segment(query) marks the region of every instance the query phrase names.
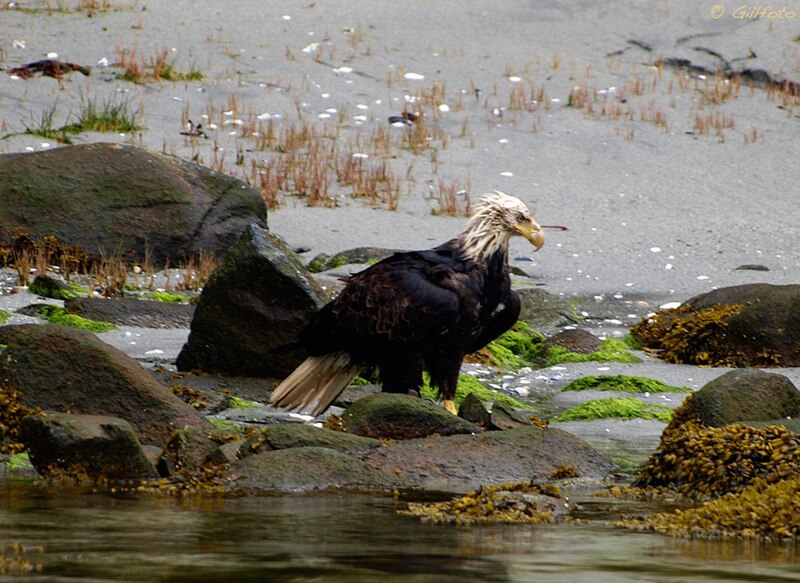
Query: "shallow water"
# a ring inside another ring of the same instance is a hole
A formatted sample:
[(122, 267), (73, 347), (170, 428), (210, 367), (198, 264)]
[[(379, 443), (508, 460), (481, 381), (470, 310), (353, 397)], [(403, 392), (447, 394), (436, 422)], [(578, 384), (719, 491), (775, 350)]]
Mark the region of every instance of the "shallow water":
[(242, 582), (338, 582), (589, 581), (593, 583), (626, 581), (795, 581), (800, 577), (800, 557), (794, 546), (748, 542), (683, 541), (650, 534), (632, 533), (601, 525), (517, 525), (474, 527), (428, 526), (395, 514), (391, 499), (349, 495), (332, 495), (218, 499), (182, 499), (144, 495), (128, 495), (52, 493), (23, 481), (0, 481), (0, 545), (9, 556), (8, 547), (17, 542), (27, 548), (22, 557), (41, 565), (40, 573), (0, 575), (0, 581)]

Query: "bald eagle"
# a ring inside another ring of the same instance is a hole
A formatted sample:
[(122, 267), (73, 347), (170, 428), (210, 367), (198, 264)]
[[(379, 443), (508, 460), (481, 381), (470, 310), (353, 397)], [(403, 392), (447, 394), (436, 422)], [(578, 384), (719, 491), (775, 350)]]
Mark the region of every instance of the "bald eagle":
[(308, 358), (275, 389), (269, 401), (275, 406), (308, 411), (315, 415), (322, 413), (356, 376), (377, 366), (384, 392), (419, 395), (423, 370), (428, 371), (432, 385), (441, 391), (447, 411), (455, 414), (454, 398), (458, 376), (464, 356), (481, 348), (510, 328), (517, 320), (520, 310), (520, 297), (511, 288), (508, 270), (509, 238), (519, 235), (529, 240), (537, 250), (544, 244), (543, 232), (524, 203), (515, 197), (496, 191), (482, 197), (476, 204), (463, 232), (454, 238), (432, 249), (397, 253), (350, 277), (342, 292), (315, 315), (301, 334), (298, 343), (307, 350)]

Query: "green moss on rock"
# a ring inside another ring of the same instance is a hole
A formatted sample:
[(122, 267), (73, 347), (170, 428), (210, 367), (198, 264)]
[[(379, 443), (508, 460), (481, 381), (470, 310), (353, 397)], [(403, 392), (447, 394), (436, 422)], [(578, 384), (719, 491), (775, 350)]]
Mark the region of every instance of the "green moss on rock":
[(610, 398), (589, 401), (585, 403), (567, 410), (553, 418), (553, 422), (580, 421), (614, 418), (623, 419), (652, 419), (664, 422), (669, 422), (673, 411), (665, 406), (645, 403), (635, 398)]
[(556, 346), (549, 348), (542, 364), (543, 367), (551, 366), (564, 363), (585, 362), (611, 362), (634, 363), (641, 362), (641, 359), (630, 352), (624, 342), (614, 339), (605, 339), (599, 350), (591, 353), (586, 354), (571, 352), (562, 347)]
[(12, 314), (6, 310), (0, 309), (0, 324), (5, 324), (10, 318)]
[(589, 390), (610, 391), (632, 393), (691, 393), (693, 389), (686, 387), (680, 387), (669, 385), (658, 380), (635, 376), (615, 375), (598, 375), (583, 377), (575, 380), (565, 387), (562, 391), (578, 391)]
[(116, 329), (116, 325), (106, 322), (101, 322), (84, 318), (75, 314), (69, 314), (61, 307), (47, 304), (43, 304), (37, 310), (49, 323), (62, 325), (70, 327), (84, 329), (96, 333), (101, 333)]

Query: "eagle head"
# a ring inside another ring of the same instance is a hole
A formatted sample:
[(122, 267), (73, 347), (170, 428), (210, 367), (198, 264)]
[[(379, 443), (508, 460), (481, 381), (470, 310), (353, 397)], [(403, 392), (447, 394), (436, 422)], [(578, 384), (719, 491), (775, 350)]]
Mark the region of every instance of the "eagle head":
[(523, 236), (532, 243), (537, 250), (544, 245), (544, 233), (525, 204), (518, 198), (497, 190), (481, 197), (475, 204), (469, 221), (461, 236), (465, 251), (474, 258), (485, 258), (500, 249), (507, 249), (509, 239), (513, 236)]

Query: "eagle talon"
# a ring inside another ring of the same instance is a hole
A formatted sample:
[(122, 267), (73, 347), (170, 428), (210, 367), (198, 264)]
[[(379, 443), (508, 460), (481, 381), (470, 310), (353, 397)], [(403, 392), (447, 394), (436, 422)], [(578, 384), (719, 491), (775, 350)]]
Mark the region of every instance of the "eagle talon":
[(449, 412), (454, 415), (457, 415), (457, 411), (453, 400), (449, 399), (445, 399), (444, 402), (444, 408)]

